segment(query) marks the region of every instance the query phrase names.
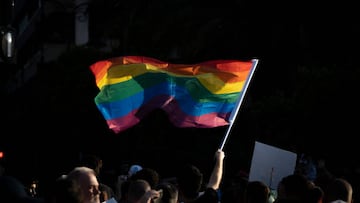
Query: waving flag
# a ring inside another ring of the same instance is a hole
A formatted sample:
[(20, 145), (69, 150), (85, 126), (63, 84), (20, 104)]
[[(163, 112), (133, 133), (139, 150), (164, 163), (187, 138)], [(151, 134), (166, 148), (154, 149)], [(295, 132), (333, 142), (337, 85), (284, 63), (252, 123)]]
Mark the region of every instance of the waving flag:
[(90, 66), (90, 68), (95, 77), (96, 83), (100, 91), (95, 98), (95, 103), (105, 119), (110, 129), (117, 133), (125, 130), (137, 124), (148, 114), (155, 109), (161, 109), (166, 112), (170, 121), (177, 127), (186, 127), (209, 128), (228, 125), (232, 112), (239, 105), (239, 98), (244, 93), (244, 89), (254, 69), (256, 61), (254, 60), (245, 61), (231, 60), (216, 60), (193, 64), (173, 64), (165, 62), (152, 58), (140, 56), (124, 56), (96, 62)]

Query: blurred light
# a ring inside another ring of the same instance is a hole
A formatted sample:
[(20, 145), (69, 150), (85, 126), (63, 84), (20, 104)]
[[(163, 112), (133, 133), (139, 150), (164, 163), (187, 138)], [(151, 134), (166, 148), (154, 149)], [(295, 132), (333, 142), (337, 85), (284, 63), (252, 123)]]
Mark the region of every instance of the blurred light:
[(0, 151), (0, 158), (1, 160), (4, 156), (4, 152)]
[(2, 35), (2, 51), (5, 57), (10, 58), (12, 58), (14, 56), (15, 50), (15, 36), (14, 32), (10, 29), (5, 29)]

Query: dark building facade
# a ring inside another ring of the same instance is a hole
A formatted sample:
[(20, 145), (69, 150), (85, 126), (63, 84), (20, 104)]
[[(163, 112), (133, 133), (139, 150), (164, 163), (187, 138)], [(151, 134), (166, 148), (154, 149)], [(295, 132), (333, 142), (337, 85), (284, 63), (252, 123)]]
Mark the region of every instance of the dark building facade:
[[(3, 0), (1, 4), (0, 26), (2, 27), (2, 50), (0, 62), (3, 71), (1, 87), (3, 92), (9, 93), (24, 85), (36, 72), (37, 66), (41, 59), (42, 46), (41, 35), (41, 27), (40, 27), (42, 16), (42, 0), (20, 0), (16, 1), (12, 0)], [(4, 34), (6, 34), (7, 30), (11, 30), (14, 36), (12, 40), (12, 52), (11, 56), (6, 53), (6, 47), (10, 46), (6, 44), (6, 40)]]

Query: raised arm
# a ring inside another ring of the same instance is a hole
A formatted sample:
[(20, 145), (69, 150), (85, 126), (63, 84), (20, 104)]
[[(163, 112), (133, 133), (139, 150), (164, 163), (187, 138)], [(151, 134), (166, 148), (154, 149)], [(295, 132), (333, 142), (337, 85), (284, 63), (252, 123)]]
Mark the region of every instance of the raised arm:
[(225, 156), (224, 151), (223, 151), (220, 149), (218, 149), (215, 154), (215, 164), (209, 180), (207, 186), (208, 188), (212, 188), (215, 190), (217, 190), (220, 186), (223, 174), (223, 161)]

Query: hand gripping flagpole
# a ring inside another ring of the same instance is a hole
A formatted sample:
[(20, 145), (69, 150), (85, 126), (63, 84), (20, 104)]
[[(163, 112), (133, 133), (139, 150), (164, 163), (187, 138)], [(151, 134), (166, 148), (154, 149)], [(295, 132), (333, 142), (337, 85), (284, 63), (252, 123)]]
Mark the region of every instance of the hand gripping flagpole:
[(232, 127), (237, 115), (243, 100), (247, 89), (251, 80), (253, 74), (258, 63), (258, 59), (252, 59), (253, 65), (252, 64), (251, 70), (247, 78), (243, 87), (243, 89), (240, 93), (239, 97), (235, 106), (235, 107), (231, 113), (229, 119), (229, 125), (227, 129), (227, 131), (224, 137), (220, 147), (219, 149), (222, 150), (227, 140), (230, 133)]

